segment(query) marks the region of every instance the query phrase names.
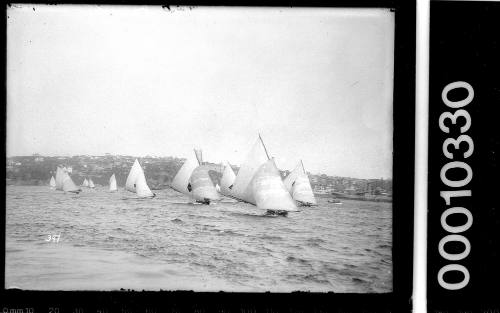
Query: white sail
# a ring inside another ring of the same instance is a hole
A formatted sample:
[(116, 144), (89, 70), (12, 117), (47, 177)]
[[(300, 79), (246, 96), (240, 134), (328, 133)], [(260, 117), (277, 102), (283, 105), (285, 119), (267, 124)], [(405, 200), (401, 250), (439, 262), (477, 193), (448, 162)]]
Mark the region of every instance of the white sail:
[(230, 186), (231, 188), (234, 183), (236, 176), (229, 163), (226, 160), (222, 177), (220, 183), (220, 192), (224, 195), (231, 195), (231, 191)]
[(268, 156), (262, 141), (260, 137), (259, 137), (252, 148), (247, 157), (245, 161), (240, 168), (238, 173), (234, 181), (233, 186), (231, 189), (230, 195), (244, 201), (254, 204), (256, 204), (253, 193), (251, 182), (255, 174), (259, 170), (260, 166), (268, 161)]
[(219, 194), (214, 186), (209, 174), (210, 167), (208, 166), (201, 165), (194, 169), (189, 179), (191, 186), (191, 195), (195, 200), (200, 201), (206, 202), (207, 200), (211, 201), (215, 200), (220, 200)]
[(51, 176), (50, 182), (49, 185), (51, 189), (55, 189), (56, 185), (56, 182), (54, 176)]
[(89, 188), (95, 188), (95, 186), (91, 178), (89, 178), (89, 180), (88, 184)]
[(190, 183), (190, 179), (191, 175), (196, 167), (198, 167), (198, 162), (192, 158), (188, 158), (179, 170), (173, 180), (172, 179), (171, 187), (175, 190), (184, 194), (190, 195), (192, 193), (188, 189), (188, 184)]
[(301, 205), (316, 205), (316, 200), (308, 177), (303, 165), (302, 161), (301, 161), (292, 172), (285, 178), (284, 183), (290, 193), (295, 201), (297, 201)]
[(145, 175), (141, 167), (139, 167), (140, 171), (137, 176), (137, 178), (135, 184), (135, 191), (138, 197), (143, 197), (141, 198), (150, 197), (154, 197), (154, 194), (150, 189), (147, 184), (146, 180)]
[(56, 184), (56, 190), (63, 190), (63, 185), (64, 173), (63, 169), (58, 166), (56, 170), (56, 176), (55, 180)]
[(63, 191), (68, 192), (73, 192), (78, 193), (81, 191), (74, 183), (70, 177), (66, 170), (64, 170), (63, 175)]
[(134, 185), (140, 172), (142, 172), (142, 169), (137, 159), (136, 159), (131, 169), (127, 178), (125, 186), (126, 190), (133, 192), (135, 192), (135, 185)]
[(215, 189), (216, 187), (217, 192), (221, 192), (221, 189), (219, 184), (216, 184)]
[(252, 184), (251, 184), (256, 206), (267, 210), (298, 211), (294, 201), (282, 181), (278, 170), (273, 159), (261, 165), (252, 180)]
[(307, 174), (301, 174), (297, 179), (293, 187), (292, 194), (293, 199), (297, 201), (299, 204), (308, 206), (311, 205), (317, 205), (316, 200)]
[(118, 190), (117, 186), (116, 177), (115, 179), (115, 175), (114, 172), (110, 178), (109, 183), (109, 191), (116, 191)]
[(89, 183), (87, 179), (85, 178), (82, 184), (83, 187), (89, 187)]
[(137, 159), (136, 159), (131, 169), (126, 181), (126, 190), (136, 193), (138, 197), (154, 197), (154, 193), (150, 189), (147, 184), (144, 172)]

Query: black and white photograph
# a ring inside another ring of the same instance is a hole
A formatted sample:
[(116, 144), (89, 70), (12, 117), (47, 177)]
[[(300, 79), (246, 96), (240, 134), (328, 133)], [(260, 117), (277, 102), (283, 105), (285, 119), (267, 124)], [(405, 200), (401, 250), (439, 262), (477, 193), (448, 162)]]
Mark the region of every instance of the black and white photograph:
[(295, 291), (374, 294), (393, 293), (393, 203), (395, 12), (388, 8), (225, 7), (13, 4), (7, 7), (6, 132), (5, 289), (66, 291), (173, 290), (288, 293)]

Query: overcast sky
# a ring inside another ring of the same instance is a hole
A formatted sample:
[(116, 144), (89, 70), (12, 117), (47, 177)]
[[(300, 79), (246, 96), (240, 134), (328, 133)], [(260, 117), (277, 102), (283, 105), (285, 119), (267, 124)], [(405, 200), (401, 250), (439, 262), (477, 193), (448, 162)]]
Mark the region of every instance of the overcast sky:
[(95, 6), (16, 6), (8, 9), (7, 44), (7, 156), (30, 155), (123, 154), (139, 156), (191, 156), (193, 147), (202, 147), (205, 160), (215, 162), (226, 160), (239, 166), (260, 132), (268, 150), (281, 169), (292, 169), (301, 158), (308, 172), (363, 178), (392, 178), (392, 118), (394, 14), (386, 9), (210, 8), (183, 8)]

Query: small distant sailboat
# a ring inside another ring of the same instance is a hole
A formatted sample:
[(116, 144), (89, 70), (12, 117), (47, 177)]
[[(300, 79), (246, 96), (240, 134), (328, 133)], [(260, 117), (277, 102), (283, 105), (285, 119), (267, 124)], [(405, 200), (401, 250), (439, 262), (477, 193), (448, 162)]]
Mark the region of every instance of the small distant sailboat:
[(95, 188), (95, 186), (91, 178), (89, 178), (88, 185), (89, 188)]
[(138, 197), (143, 198), (155, 197), (156, 196), (150, 189), (147, 184), (144, 172), (141, 167), (138, 160), (136, 159), (130, 171), (126, 181), (125, 189), (131, 192), (136, 193)]
[(54, 176), (51, 176), (50, 183), (49, 182), (50, 189), (53, 189), (53, 191), (56, 187), (56, 182)]
[(63, 168), (57, 167), (55, 182), (56, 182), (56, 190), (61, 190), (67, 192), (77, 193), (77, 194), (82, 191), (81, 189), (76, 186), (70, 177), (66, 168), (64, 166)]
[(284, 184), (294, 200), (301, 206), (311, 206), (317, 204), (311, 185), (303, 164), (302, 159), (295, 168), (284, 180)]
[(230, 190), (230, 196), (255, 205), (259, 208), (266, 210), (268, 214), (286, 215), (290, 211), (298, 211), (294, 201), (284, 185), (273, 158), (269, 157), (267, 150), (260, 135), (258, 139), (249, 153), (245, 161), (240, 168), (232, 186), (228, 187)]
[(217, 201), (221, 199), (218, 192), (214, 186), (209, 174), (211, 167), (207, 165), (203, 165), (202, 155), (201, 150), (194, 149), (197, 161), (192, 158), (188, 158), (182, 166), (172, 181), (171, 188), (186, 195), (193, 198), (197, 203), (210, 204), (211, 201)]
[(113, 173), (109, 180), (109, 191), (111, 192), (116, 191), (118, 190), (117, 186), (116, 177), (115, 179), (115, 174)]
[(82, 184), (82, 187), (89, 187), (89, 183), (87, 179), (85, 178)]

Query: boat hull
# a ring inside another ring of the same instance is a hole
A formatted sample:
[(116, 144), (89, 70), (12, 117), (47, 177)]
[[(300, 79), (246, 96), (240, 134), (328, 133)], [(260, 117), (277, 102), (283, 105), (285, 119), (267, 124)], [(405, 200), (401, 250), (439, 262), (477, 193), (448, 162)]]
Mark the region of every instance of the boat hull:
[(284, 217), (288, 216), (288, 212), (290, 211), (280, 210), (273, 210), (267, 209), (265, 215), (270, 216), (284, 216)]

